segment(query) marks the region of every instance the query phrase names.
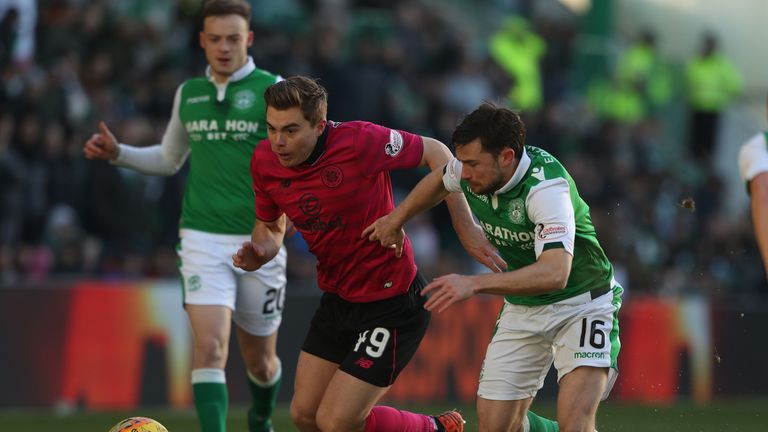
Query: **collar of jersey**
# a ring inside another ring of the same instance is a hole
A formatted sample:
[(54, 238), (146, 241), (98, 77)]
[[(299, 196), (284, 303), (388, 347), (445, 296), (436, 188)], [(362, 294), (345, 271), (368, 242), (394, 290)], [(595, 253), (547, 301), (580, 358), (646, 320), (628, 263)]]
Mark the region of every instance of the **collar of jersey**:
[(249, 56), (246, 62), (241, 68), (236, 71), (222, 84), (217, 83), (213, 78), (210, 65), (206, 69), (206, 76), (211, 83), (213, 83), (217, 90), (217, 101), (220, 102), (224, 100), (226, 93), (226, 89), (229, 83), (238, 81), (244, 78), (255, 70), (255, 65), (251, 56)]
[(513, 188), (521, 181), (525, 174), (528, 170), (531, 164), (531, 160), (526, 151), (525, 147), (523, 147), (522, 155), (519, 163), (514, 174), (508, 182), (502, 187), (495, 192), (494, 191), (494, 195), (499, 195), (507, 192)]
[(321, 135), (318, 138), (315, 146), (313, 150), (305, 161), (300, 164), (300, 166), (311, 166), (315, 164), (324, 153), (326, 149), (326, 142), (330, 126), (332, 122), (329, 121)]

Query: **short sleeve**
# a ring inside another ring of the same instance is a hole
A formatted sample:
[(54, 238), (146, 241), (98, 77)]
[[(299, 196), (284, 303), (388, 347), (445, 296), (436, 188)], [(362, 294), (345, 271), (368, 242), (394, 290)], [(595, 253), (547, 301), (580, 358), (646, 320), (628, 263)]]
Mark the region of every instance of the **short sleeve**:
[(768, 172), (768, 139), (763, 132), (754, 136), (741, 147), (738, 160), (739, 172), (741, 177), (745, 182), (749, 182), (757, 175), (763, 172)]
[(533, 187), (528, 194), (526, 206), (529, 218), (535, 225), (535, 251), (537, 259), (545, 249), (552, 247), (563, 247), (570, 255), (574, 254), (575, 230), (575, 214), (570, 195), (570, 188), (567, 181), (562, 177), (544, 181)]
[(461, 186), (460, 182), (462, 173), (462, 165), (460, 161), (456, 158), (452, 158), (447, 164), (444, 170), (443, 179), (443, 183), (446, 190), (450, 192), (462, 192)]
[(258, 145), (253, 154), (251, 161), (251, 173), (253, 188), (255, 195), (255, 206), (256, 218), (263, 221), (273, 221), (279, 218), (283, 213), (265, 190), (261, 178), (258, 174), (256, 167), (264, 165), (258, 162)]
[(419, 166), (423, 153), (423, 142), (421, 136), (400, 130), (392, 129), (366, 122), (360, 122), (360, 126), (355, 135), (354, 146), (358, 159), (365, 164), (367, 172), (371, 175), (395, 169), (412, 168)]

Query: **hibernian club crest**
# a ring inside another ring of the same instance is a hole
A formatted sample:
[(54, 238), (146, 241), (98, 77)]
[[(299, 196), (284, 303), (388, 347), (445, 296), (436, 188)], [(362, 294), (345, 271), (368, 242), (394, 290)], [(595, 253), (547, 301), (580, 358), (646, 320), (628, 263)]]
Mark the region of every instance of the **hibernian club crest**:
[(520, 198), (516, 198), (511, 201), (509, 205), (508, 212), (509, 218), (513, 224), (521, 224), (525, 221), (525, 216), (524, 201)]
[(243, 110), (247, 109), (251, 107), (255, 104), (256, 98), (255, 93), (250, 90), (241, 90), (234, 95), (234, 107)]

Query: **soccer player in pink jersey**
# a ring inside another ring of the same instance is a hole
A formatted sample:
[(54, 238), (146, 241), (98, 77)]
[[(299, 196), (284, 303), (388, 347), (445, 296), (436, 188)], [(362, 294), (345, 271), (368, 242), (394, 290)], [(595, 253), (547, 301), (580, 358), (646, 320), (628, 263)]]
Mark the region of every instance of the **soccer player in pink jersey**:
[[(291, 77), (266, 89), (268, 139), (255, 148), (251, 164), (257, 219), (251, 238), (232, 258), (236, 266), (249, 271), (255, 270), (274, 257), (283, 241), (287, 218), (292, 221), (318, 260), (318, 285), (324, 292), (299, 355), (291, 413), (293, 421), (301, 431), (463, 431), (464, 421), (455, 410), (436, 416), (422, 415), (375, 404), (383, 396), (416, 351), (426, 331), (430, 316), (423, 306), (425, 299), (420, 293), (426, 282), (418, 273), (408, 238), (388, 249), (360, 237), (363, 229), (394, 209), (389, 170), (426, 166), (440, 170), (451, 157), (450, 151), (437, 140), (361, 121), (337, 123), (326, 120), (327, 96), (325, 89), (308, 77)], [(475, 258), (490, 268), (498, 270), (507, 266), (472, 219), (465, 198), (458, 194), (447, 201), (462, 243)]]

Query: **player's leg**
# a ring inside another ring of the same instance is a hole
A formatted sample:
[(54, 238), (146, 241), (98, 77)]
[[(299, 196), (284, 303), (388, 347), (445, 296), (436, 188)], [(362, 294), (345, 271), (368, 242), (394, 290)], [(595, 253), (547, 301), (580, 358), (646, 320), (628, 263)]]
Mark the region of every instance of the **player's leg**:
[(252, 403), (248, 411), (248, 427), (250, 432), (270, 431), (272, 427), (270, 418), (274, 409), (281, 382), (281, 363), (276, 351), (277, 331), (281, 322), (286, 283), (285, 269), (286, 255), (285, 250), (281, 249), (277, 256), (258, 271), (249, 273), (237, 269), (238, 279), (237, 299), (233, 319), (236, 325), (239, 346), (246, 367), (248, 384), (252, 397)]
[(488, 347), (480, 376), (477, 405), (479, 431), (541, 432), (558, 430), (556, 422), (539, 416), (528, 410), (538, 390), (543, 386), (544, 379), (552, 363), (552, 336), (547, 331), (548, 322), (547, 315), (548, 306), (519, 306), (505, 303), (500, 311), (493, 337)]
[(277, 331), (267, 336), (258, 336), (250, 334), (238, 326), (236, 329), (240, 348), (246, 369), (248, 384), (252, 397), (252, 401), (247, 418), (249, 432), (267, 432), (272, 430), (271, 416), (274, 409), (281, 382), (282, 374), (281, 363), (276, 353)]
[(236, 283), (234, 274), (231, 270), (231, 248), (226, 241), (229, 236), (222, 236), (190, 230), (182, 230), (180, 246), (178, 252), (181, 264), (180, 269), (183, 283), (185, 308), (189, 317), (193, 333), (194, 345), (192, 380), (195, 405), (203, 432), (219, 432), (225, 430), (228, 402), (228, 395), (224, 369), (227, 359), (231, 325), (232, 311), (235, 305), (236, 291)]
[(594, 431), (597, 411), (600, 401), (608, 396), (617, 376), (616, 362), (620, 346), (618, 335), (618, 312), (621, 302), (622, 288), (615, 285), (610, 291), (593, 299), (589, 295), (579, 303), (578, 298), (568, 299), (574, 304), (562, 305), (552, 319), (563, 322), (554, 343), (554, 364), (558, 372), (558, 380), (560, 387), (558, 398), (558, 422), (563, 431)]
[(294, 386), (294, 393), (290, 408), (290, 412), (293, 423), (301, 432), (315, 432), (319, 430), (316, 420), (318, 409), (329, 383), (338, 369), (338, 364), (301, 350), (298, 360)]
[(221, 432), (226, 430), (226, 420), (228, 404), (228, 395), (224, 370), (228, 352), (228, 345), (231, 323), (231, 310), (225, 306), (211, 305), (191, 305), (186, 306), (192, 329), (194, 341), (194, 348), (192, 378), (193, 395), (202, 432)]
[(560, 381), (560, 387), (558, 397), (558, 422), (563, 432), (593, 432), (595, 428), (595, 422), (597, 410), (608, 381), (608, 368), (585, 367), (577, 368), (564, 376)]
[(476, 404), (479, 423), (478, 431), (504, 431), (517, 432), (521, 431), (526, 413), (534, 398), (529, 398), (517, 400), (494, 400), (478, 397)]
[(436, 417), (409, 412), (375, 404), (386, 392), (415, 353), (427, 329), (430, 315), (423, 307), (425, 299), (419, 294), (425, 282), (417, 275), (407, 294), (376, 302), (359, 304), (340, 301), (339, 309), (343, 315), (340, 335), (344, 342), (345, 356), (329, 384), (317, 411), (316, 422), (321, 431), (419, 431), (432, 430), (459, 432), (463, 430), (464, 422), (459, 413), (451, 412)]
[(539, 416), (529, 409), (533, 399), (529, 398), (518, 400), (490, 400), (479, 397), (477, 403), (477, 408), (478, 418), (482, 419), (479, 426), (479, 431), (491, 431), (528, 432), (532, 431), (545, 432), (556, 432), (559, 430), (558, 423), (552, 420)]
[[(317, 412), (317, 422), (319, 430), (330, 432), (357, 432), (383, 430), (422, 431), (429, 420), (426, 416), (420, 416), (410, 413), (405, 413), (404, 418), (395, 419), (397, 425), (392, 425), (391, 419), (377, 419), (376, 411), (380, 411), (382, 416), (391, 415), (400, 416), (400, 412), (392, 413), (385, 407), (381, 410), (372, 411), (376, 402), (385, 394), (389, 387), (380, 387), (365, 382), (339, 369), (330, 382)], [(370, 423), (375, 423), (366, 428), (366, 420), (371, 417)], [(408, 428), (411, 423), (415, 423), (415, 429)], [(386, 424), (375, 424), (378, 421)], [(388, 429), (387, 426), (397, 426)]]

